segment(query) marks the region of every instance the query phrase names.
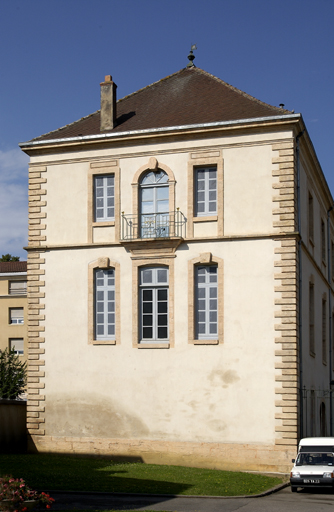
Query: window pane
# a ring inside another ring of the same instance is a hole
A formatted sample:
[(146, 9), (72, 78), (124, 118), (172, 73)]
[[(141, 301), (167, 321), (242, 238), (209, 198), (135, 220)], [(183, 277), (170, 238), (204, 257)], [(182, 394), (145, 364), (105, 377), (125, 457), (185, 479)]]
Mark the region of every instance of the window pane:
[(210, 322), (217, 322), (217, 312), (215, 311), (211, 311), (210, 314)]
[(198, 291), (198, 298), (205, 298), (206, 292), (205, 288), (199, 288)]
[(166, 283), (167, 281), (167, 269), (158, 269), (157, 272), (157, 282), (160, 283)]
[(158, 339), (167, 339), (167, 332), (168, 332), (166, 327), (158, 327)]
[(216, 324), (214, 324), (210, 323), (210, 334), (216, 334), (217, 332), (217, 328)]
[(152, 274), (152, 270), (148, 269), (146, 269), (142, 271), (142, 283), (152, 283), (153, 281)]
[(216, 310), (217, 308), (217, 300), (213, 299), (210, 299), (209, 304), (210, 302), (210, 310)]
[(152, 302), (144, 302), (143, 305), (143, 313), (152, 313), (152, 309), (153, 305)]
[(167, 313), (168, 310), (167, 305), (167, 301), (165, 302), (158, 302), (158, 313)]
[(146, 326), (152, 326), (153, 324), (153, 316), (151, 315), (145, 315), (147, 314), (143, 315), (143, 325)]
[(166, 326), (168, 322), (168, 316), (166, 315), (158, 315), (158, 325), (161, 326)]
[(144, 288), (143, 293), (143, 299), (145, 302), (150, 301), (152, 301), (152, 290), (145, 290)]
[(161, 301), (166, 301), (167, 299), (167, 289), (158, 289), (158, 300)]
[(144, 327), (143, 330), (143, 338), (146, 339), (152, 339), (152, 328), (146, 327)]

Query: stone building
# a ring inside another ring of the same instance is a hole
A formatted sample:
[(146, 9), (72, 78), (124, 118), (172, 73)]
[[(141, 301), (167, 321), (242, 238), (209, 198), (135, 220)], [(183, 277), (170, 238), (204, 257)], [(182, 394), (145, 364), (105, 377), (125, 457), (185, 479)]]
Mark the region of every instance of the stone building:
[(28, 277), (32, 279), (29, 289), (29, 345), (28, 424), (31, 450), (103, 454), (140, 458), (146, 462), (264, 471), (288, 471), (300, 436), (332, 433), (332, 409), (329, 397), (332, 378), (332, 273), (334, 240), (332, 198), (301, 115), (263, 103), (195, 66), (191, 65), (116, 102), (116, 86), (109, 74), (101, 85), (101, 110), (69, 125), (19, 145), (30, 156)]
[(27, 338), (27, 261), (16, 261), (14, 262), (0, 262), (0, 350), (11, 349), (15, 350), (22, 360), (26, 360), (28, 351)]

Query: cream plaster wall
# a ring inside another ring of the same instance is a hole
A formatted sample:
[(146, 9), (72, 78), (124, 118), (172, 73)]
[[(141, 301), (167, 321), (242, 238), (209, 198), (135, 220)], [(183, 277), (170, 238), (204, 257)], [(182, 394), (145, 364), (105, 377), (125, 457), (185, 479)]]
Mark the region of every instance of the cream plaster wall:
[(87, 187), (89, 166), (88, 162), (77, 162), (73, 164), (69, 163), (64, 163), (61, 165), (48, 165), (46, 174), (47, 182), (44, 187), (47, 192), (46, 196), (47, 204), (47, 216), (45, 220), (46, 228), (45, 233), (49, 244), (69, 244), (82, 243), (87, 241), (87, 204), (88, 192)]
[[(131, 276), (132, 262), (123, 248), (57, 251), (46, 254), (47, 279), (45, 288), (46, 296), (45, 348), (46, 396), (45, 435), (110, 437), (202, 442), (274, 443), (274, 341), (273, 255), (275, 243), (270, 240), (261, 242), (214, 244), (211, 252), (224, 259), (225, 278), (224, 293), (225, 336), (223, 344), (214, 346), (196, 346), (188, 344), (187, 325), (187, 295), (184, 278), (187, 274), (188, 261), (208, 249), (206, 244), (181, 245), (175, 260), (175, 347), (168, 350), (152, 349), (139, 350), (132, 347), (131, 302)], [(87, 303), (87, 269), (90, 262), (102, 256), (108, 256), (120, 263), (121, 281), (121, 345), (107, 346), (88, 346)], [(257, 378), (261, 371), (261, 383)]]
[(273, 179), (271, 174), (272, 164), (272, 153), (271, 146), (263, 145), (264, 146), (239, 147), (224, 150), (224, 235), (262, 234), (272, 232), (272, 214)]

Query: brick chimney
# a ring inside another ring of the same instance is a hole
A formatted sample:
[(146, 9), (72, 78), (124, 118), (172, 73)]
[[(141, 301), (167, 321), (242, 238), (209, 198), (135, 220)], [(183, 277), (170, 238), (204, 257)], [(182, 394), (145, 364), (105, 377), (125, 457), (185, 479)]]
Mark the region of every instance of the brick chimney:
[(101, 100), (100, 130), (101, 131), (111, 130), (115, 127), (116, 121), (116, 90), (117, 86), (112, 80), (112, 75), (105, 75), (105, 81), (100, 84), (101, 88), (101, 92), (100, 96)]

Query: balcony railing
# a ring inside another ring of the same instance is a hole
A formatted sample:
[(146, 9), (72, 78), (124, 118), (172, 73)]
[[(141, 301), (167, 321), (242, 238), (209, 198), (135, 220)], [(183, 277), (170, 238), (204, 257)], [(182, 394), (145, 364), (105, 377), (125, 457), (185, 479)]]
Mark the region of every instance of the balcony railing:
[(186, 234), (186, 219), (182, 213), (178, 210), (174, 212), (133, 215), (126, 215), (122, 212), (122, 240), (129, 240), (167, 238), (175, 237), (184, 238)]

